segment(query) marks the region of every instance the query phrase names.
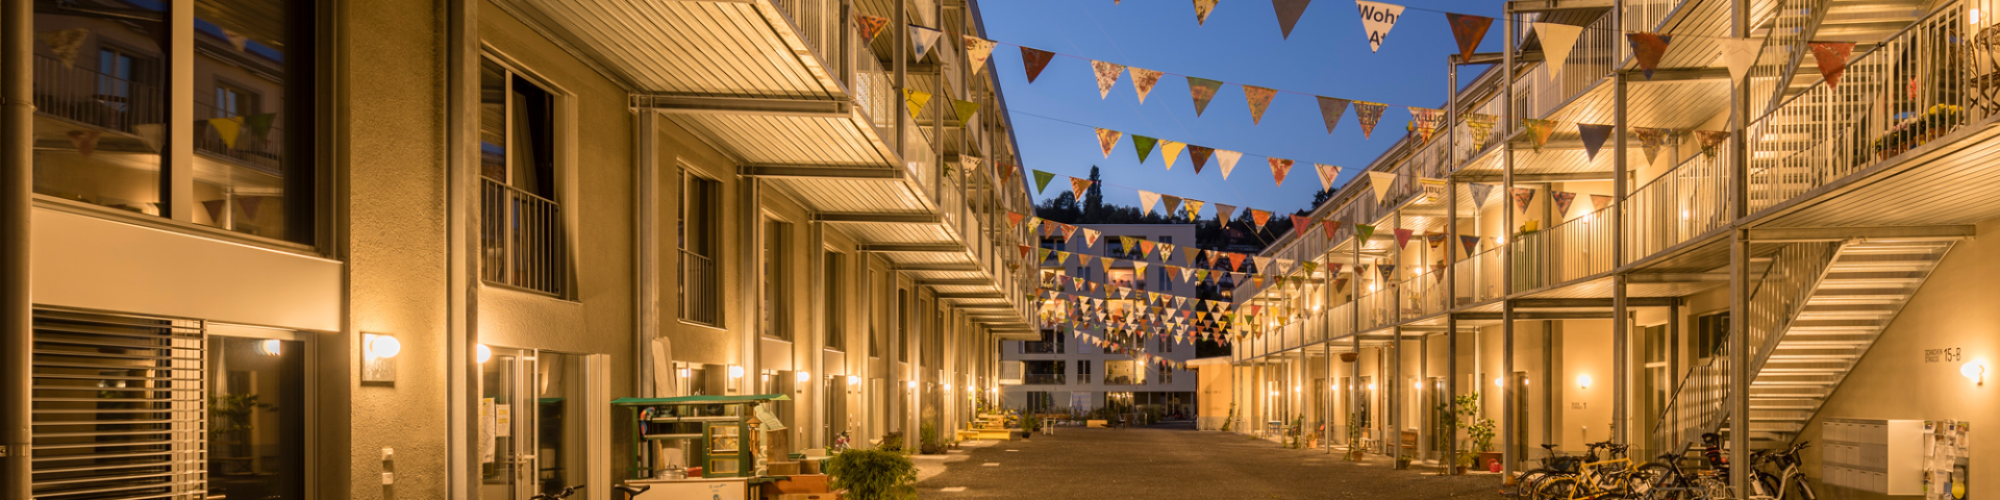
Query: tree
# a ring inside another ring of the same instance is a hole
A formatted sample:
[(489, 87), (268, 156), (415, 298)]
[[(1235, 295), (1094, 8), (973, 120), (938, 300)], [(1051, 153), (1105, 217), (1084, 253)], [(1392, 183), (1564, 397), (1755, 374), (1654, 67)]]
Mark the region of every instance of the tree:
[(1073, 194), (1065, 191), (1057, 197), (1045, 200), (1037, 206), (1035, 211), (1037, 216), (1047, 220), (1069, 224), (1076, 224), (1083, 223), (1083, 213)]
[(1312, 205), (1315, 209), (1333, 198), (1334, 191), (1330, 189), (1324, 189), (1315, 192), (1313, 199)]
[(1086, 223), (1101, 223), (1104, 207), (1102, 199), (1100, 174), (1098, 166), (1092, 165), (1088, 178), (1093, 183), (1085, 191), (1082, 210), (1082, 214)]

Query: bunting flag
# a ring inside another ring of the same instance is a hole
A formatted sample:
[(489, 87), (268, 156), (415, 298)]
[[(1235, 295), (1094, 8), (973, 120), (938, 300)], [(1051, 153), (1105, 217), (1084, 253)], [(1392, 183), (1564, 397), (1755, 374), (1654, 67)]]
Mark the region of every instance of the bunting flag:
[(256, 196), (240, 196), (235, 199), (237, 205), (247, 219), (256, 219), (261, 203), (268, 197)]
[(1190, 156), (1195, 173), (1199, 175), (1202, 169), (1214, 151), (1214, 149), (1206, 147), (1194, 145), (1188, 145)]
[[(1320, 221), (1324, 233), (1327, 239), (1331, 240), (1335, 239), (1339, 221), (1329, 219)], [(1337, 273), (1337, 266), (1335, 269)]]
[(1593, 160), (1613, 131), (1613, 125), (1589, 124), (1578, 123), (1577, 126), (1587, 154), (1587, 158)]
[(864, 44), (873, 41), (879, 34), (891, 21), (890, 18), (859, 14), (856, 17), (856, 25), (862, 40)]
[(1225, 225), (1233, 218), (1236, 206), (1220, 203), (1216, 203), (1217, 208), (1216, 213), (1218, 222)]
[(81, 156), (88, 158), (93, 154), (102, 134), (102, 130), (90, 129), (88, 130), (70, 130), (66, 135), (74, 147)]
[(1091, 63), (1094, 71), (1101, 99), (1108, 98), (1109, 91), (1124, 74), (1125, 67), (1118, 64), (1102, 61), (1093, 60)]
[(964, 44), (973, 73), (977, 75), (985, 68), (986, 64), (997, 44), (993, 41), (969, 35), (962, 35)]
[(1272, 89), (1247, 85), (1242, 85), (1250, 113), (1253, 119), (1253, 125), (1261, 124), (1261, 118), (1276, 94), (1276, 90)]
[(1327, 132), (1331, 134), (1350, 104), (1351, 100), (1320, 96), (1316, 96)]
[(1198, 117), (1204, 112), (1207, 105), (1214, 98), (1223, 82), (1190, 76), (1187, 78), (1192, 100)]
[(81, 48), (92, 32), (84, 28), (71, 28), (56, 31), (37, 33), (36, 36), (42, 40), (48, 49), (62, 65), (66, 69), (74, 67), (74, 63), (80, 53)]
[(1243, 153), (1234, 151), (1217, 149), (1214, 154), (1219, 163), (1221, 176), (1226, 181)]
[(1274, 158), (1268, 158), (1268, 162), (1270, 166), (1276, 185), (1280, 187), (1287, 176), (1289, 171), (1294, 164), (1293, 160)]
[(1364, 245), (1371, 239), (1376, 229), (1375, 226), (1362, 224), (1355, 224), (1356, 236), (1356, 240)]
[(1084, 198), (1085, 191), (1089, 189), (1095, 182), (1090, 180), (1072, 177), (1070, 178), (1073, 190), (1073, 195), (1076, 199), (1080, 200)]
[(1549, 75), (1553, 77), (1559, 75), (1571, 51), (1583, 31), (1583, 27), (1571, 25), (1547, 22), (1535, 22), (1533, 26), (1543, 48), (1545, 62), (1550, 65)]
[(1218, 0), (1193, 0), (1195, 14), (1199, 25), (1205, 25), (1205, 21), (1218, 2)]
[(1378, 52), (1386, 36), (1395, 25), (1404, 9), (1401, 5), (1361, 0), (1356, 0), (1364, 29), (1372, 52)]
[(1568, 213), (1577, 194), (1572, 192), (1552, 191), (1551, 198), (1555, 206), (1555, 214), (1556, 220), (1561, 220), (1567, 217)]
[(972, 101), (965, 101), (953, 99), (953, 101), (956, 118), (960, 124), (964, 124), (970, 121), (971, 117), (977, 112), (980, 107), (979, 103)]
[(1408, 242), (1414, 234), (1413, 229), (1397, 228), (1392, 230), (1393, 236), (1399, 248), (1405, 248)]
[(933, 95), (929, 93), (906, 88), (904, 90), (908, 112), (913, 120), (916, 119)]
[(1493, 185), (1478, 183), (1467, 183), (1469, 193), (1476, 208), (1483, 208), (1494, 187)]
[(1413, 123), (1423, 142), (1428, 143), (1445, 119), (1444, 110), (1428, 108), (1408, 107), (1413, 119)]
[(1628, 40), (1636, 60), (1647, 79), (1651, 79), (1671, 41), (1672, 35), (1663, 33), (1627, 32)]
[(227, 206), (227, 200), (219, 199), (217, 200), (207, 200), (201, 202), (207, 214), (210, 215), (212, 221), (219, 223), (223, 220), (224, 211)]
[(1529, 134), (1534, 151), (1539, 153), (1548, 140), (1554, 129), (1556, 122), (1552, 120), (1534, 119), (1522, 119), (1523, 125)]
[(1022, 46), (1020, 47), (1024, 69), (1028, 80), (1031, 85), (1054, 57), (1054, 53)]
[(1231, 264), (1231, 269), (1235, 271), (1241, 271), (1241, 265), (1246, 256), (1240, 253), (1228, 253), (1227, 257)]
[(1386, 104), (1358, 101), (1351, 101), (1357, 115), (1357, 119), (1364, 133), (1364, 138), (1372, 138), (1372, 130), (1374, 130), (1387, 106)]
[(260, 140), (269, 140), (269, 134), (272, 130), (276, 117), (276, 113), (261, 113), (248, 115), (244, 117), (244, 126), (250, 131), (252, 135)]
[(1108, 159), (1110, 153), (1115, 147), (1118, 141), (1122, 137), (1122, 132), (1103, 128), (1096, 128), (1095, 133), (1104, 157)]
[(1314, 165), (1319, 179), (1322, 184), (1323, 190), (1328, 191), (1332, 191), (1332, 186), (1339, 175), (1341, 169), (1337, 166), (1315, 163)]
[(1162, 154), (1166, 169), (1170, 171), (1181, 151), (1188, 146), (1184, 143), (1174, 141), (1162, 140), (1158, 142)]
[(1695, 132), (1702, 154), (1711, 159), (1716, 158), (1715, 147), (1725, 142), (1730, 138), (1730, 133), (1726, 131), (1712, 131), (1698, 130), (1693, 132)]
[(1061, 230), (1064, 235), (1064, 239), (1065, 243), (1070, 242), (1078, 230), (1078, 226), (1067, 224), (1061, 224)]
[(1162, 195), (1164, 214), (1169, 217), (1173, 217), (1177, 214), (1184, 199), (1180, 197), (1171, 195)]
[(1016, 228), (1025, 217), (1023, 214), (1010, 212), (1008, 214), (1009, 228), (1011, 229)]
[(1155, 145), (1158, 141), (1154, 138), (1133, 134), (1131, 138), (1139, 160), (1142, 164), (1147, 160)]
[(1849, 56), (1856, 45), (1854, 42), (1809, 42), (1809, 46), (1815, 59), (1817, 66), (1830, 89), (1836, 88), (1845, 70)]
[(1611, 204), (1612, 200), (1612, 197), (1607, 195), (1601, 195), (1591, 194), (1590, 199), (1594, 211), (1601, 211)]
[(1525, 212), (1535, 196), (1535, 189), (1531, 188), (1524, 188), (1518, 187), (1513, 189), (1513, 197), (1519, 210)]
[(1268, 222), (1272, 212), (1252, 208), (1248, 210), (1257, 229), (1261, 231)]
[(1465, 248), (1465, 253), (1469, 255), (1477, 253), (1477, 247), (1479, 243), (1479, 237), (1468, 235), (1459, 236), (1461, 244)]
[(1146, 98), (1154, 86), (1162, 76), (1164, 72), (1135, 67), (1130, 67), (1129, 69), (1132, 76), (1133, 86), (1140, 104), (1144, 104)]
[(1294, 214), (1289, 216), (1293, 225), (1292, 231), (1296, 234), (1303, 236), (1304, 232), (1310, 230), (1312, 225), (1310, 217)]
[(1638, 127), (1630, 127), (1629, 129), (1639, 140), (1648, 164), (1655, 162), (1666, 135), (1672, 131), (1665, 129)]
[(1485, 147), (1491, 131), (1497, 120), (1497, 116), (1473, 113), (1467, 117), (1466, 123), (1472, 136), (1474, 149), (1479, 149)]
[(1086, 239), (1086, 248), (1094, 247), (1101, 236), (1101, 231), (1086, 228), (1083, 229)]
[(1738, 84), (1743, 82), (1749, 71), (1754, 65), (1761, 51), (1763, 40), (1758, 38), (1729, 38), (1720, 41), (1721, 51), (1720, 57), (1724, 66), (1728, 68), (1732, 81)]
[(1393, 281), (1395, 280), (1395, 271), (1399, 265), (1389, 264), (1379, 264), (1375, 266), (1383, 279)]
[(1288, 39), (1290, 34), (1303, 13), (1307, 8), (1311, 0), (1272, 0), (1274, 8), (1281, 30), (1282, 37)]
[(1150, 215), (1154, 206), (1160, 201), (1161, 195), (1156, 193), (1139, 189), (1138, 193), (1142, 206), (1142, 215)]
[(1447, 240), (1447, 234), (1443, 232), (1428, 232), (1424, 235), (1428, 246), (1433, 249), (1439, 249)]
[(1199, 213), (1206, 202), (1192, 199), (1185, 199), (1186, 210), (1185, 214), (1191, 224), (1198, 220)]
[(930, 50), (942, 36), (943, 31), (926, 27), (910, 24), (908, 27), (912, 45), (916, 52), (916, 58), (920, 60), (924, 58)]
[(1489, 17), (1452, 13), (1446, 13), (1447, 19), (1460, 50), (1460, 59), (1462, 63), (1471, 59), (1495, 19)]
[(243, 117), (227, 117), (225, 118), (213, 118), (206, 121), (224, 143), (226, 148), (234, 149), (241, 130), (243, 126)]
[(1368, 171), (1371, 184), (1374, 193), (1377, 197), (1379, 203), (1384, 203), (1396, 177), (1396, 174), (1388, 172), (1372, 171)]

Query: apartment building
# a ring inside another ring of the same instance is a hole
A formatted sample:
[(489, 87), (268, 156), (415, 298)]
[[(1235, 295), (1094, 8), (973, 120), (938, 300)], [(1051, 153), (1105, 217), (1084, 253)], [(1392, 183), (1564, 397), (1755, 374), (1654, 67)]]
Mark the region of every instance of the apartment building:
[[(1144, 303), (1202, 298), (1197, 292), (1200, 283), (1174, 274), (1165, 266), (1134, 266), (1150, 260), (1138, 247), (1127, 248), (1127, 241), (1175, 245), (1195, 245), (1196, 226), (1192, 224), (1082, 224), (1075, 227), (1101, 232), (1101, 240), (1092, 246), (1083, 239), (1051, 235), (1041, 239), (1040, 248), (1093, 256), (1099, 260), (1084, 262), (1080, 257), (1060, 258), (1053, 255), (1041, 261), (1039, 282), (1049, 291), (1065, 290), (1055, 285), (1059, 278), (1079, 278), (1098, 285), (1101, 294), (1067, 295), (1044, 300), (1039, 310), (1040, 339), (1002, 342), (1000, 347), (1002, 399), (1009, 407), (1044, 412), (1085, 414), (1101, 408), (1157, 407), (1167, 414), (1193, 415), (1197, 401), (1193, 372), (1151, 361), (1136, 353), (1181, 363), (1195, 357), (1194, 339), (1154, 333), (1128, 338), (1101, 327), (1139, 316)], [(1071, 312), (1065, 299), (1082, 296), (1103, 297), (1107, 322), (1095, 322)]]
[[(1031, 210), (1025, 183), (998, 167), (1020, 163), (997, 82), (969, 64), (959, 34), (982, 34), (970, 2), (807, 0), (692, 2), (496, 0), (300, 2), (257, 0), (0, 0), (0, 141), (0, 317), (5, 387), (0, 393), (0, 498), (516, 498), (583, 485), (581, 498), (609, 500), (613, 483), (654, 474), (629, 458), (643, 443), (616, 397), (785, 394), (772, 413), (789, 428), (767, 436), (771, 455), (825, 446), (844, 434), (860, 444), (934, 425), (947, 435), (998, 393), (998, 341), (1038, 338), (1032, 323), (1036, 269), (1016, 251), (1030, 236), (1005, 224), (1005, 213)], [(944, 30), (944, 41), (919, 56), (902, 27), (861, 41), (856, 14)], [(905, 89), (939, 97), (914, 110)], [(954, 100), (980, 105), (970, 117), (955, 112)]]
[[(1448, 62), (1492, 65), (1446, 98), (1449, 120), (1430, 141), (1411, 133), (1366, 168), (1396, 175), (1383, 197), (1364, 175), (1310, 215), (1341, 224), (1333, 239), (1314, 230), (1286, 235), (1262, 255), (1321, 264), (1304, 287), (1238, 288), (1234, 300), (1282, 311), (1239, 327), (1228, 391), (1253, 423), (1299, 412), (1329, 429), (1328, 449), (1353, 446), (1424, 462), (1446, 460), (1457, 452), (1500, 451), (1507, 471), (1533, 467), (1546, 445), (1575, 454), (1597, 440), (1632, 444), (1634, 459), (1681, 451), (1705, 433), (1721, 432), (1732, 450), (1779, 448), (1810, 441), (1803, 470), (1818, 486), (1866, 496), (1910, 491), (1921, 456), (1865, 452), (1872, 446), (1921, 451), (1949, 427), (2000, 410), (1985, 376), (1996, 354), (1995, 313), (1978, 301), (1995, 293), (1995, 245), (1975, 237), (1997, 228), (1996, 171), (1982, 164), (1994, 146), (1991, 44), (1994, 22), (1989, 1), (1735, 2), (1664, 0), (1598, 1), (1511, 2), (1499, 28), (1506, 50)], [(1971, 435), (1959, 445), (1956, 482), (1995, 478), (1991, 436)], [(1579, 26), (1582, 34), (1557, 74), (1534, 22)], [(1451, 427), (1459, 397), (1473, 409), (1462, 425), (1490, 417), (1498, 434), (1491, 449), (1469, 449), (1465, 427)], [(1656, 69), (1638, 67), (1627, 33), (1667, 33), (1673, 38)], [(1721, 47), (1732, 38), (1760, 43), (1758, 57), (1739, 81), (1722, 65)], [(1837, 82), (1824, 77), (1811, 48), (1825, 42), (1855, 42)], [(1911, 423), (1935, 430), (1879, 439), (1858, 433)], [(1614, 126), (1599, 151), (1577, 124)], [(1538, 137), (1522, 120), (1552, 120), (1554, 133)], [(1309, 388), (1309, 392), (1265, 391), (1265, 386)]]

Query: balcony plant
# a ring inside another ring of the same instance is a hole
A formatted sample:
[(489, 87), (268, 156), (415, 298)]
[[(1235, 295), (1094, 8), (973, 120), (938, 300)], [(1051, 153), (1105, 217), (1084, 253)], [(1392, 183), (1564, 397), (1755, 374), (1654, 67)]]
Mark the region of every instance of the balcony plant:
[(1497, 434), (1495, 421), (1489, 418), (1478, 418), (1481, 397), (1480, 393), (1475, 392), (1454, 398), (1455, 411), (1454, 426), (1464, 425), (1467, 432), (1467, 440), (1461, 443), (1461, 451), (1458, 460), (1460, 467), (1469, 467), (1475, 464), (1472, 460), (1477, 457), (1477, 464), (1484, 464), (1500, 460), (1500, 453), (1492, 451), (1492, 441)]
[(841, 498), (852, 500), (902, 500), (916, 498), (914, 485), (917, 470), (913, 461), (900, 453), (880, 450), (857, 449), (838, 453), (828, 463), (826, 468), (831, 488), (841, 492)]
[(1878, 160), (1885, 160), (1925, 144), (1946, 134), (1959, 123), (1961, 106), (1936, 104), (1874, 140), (1870, 145)]

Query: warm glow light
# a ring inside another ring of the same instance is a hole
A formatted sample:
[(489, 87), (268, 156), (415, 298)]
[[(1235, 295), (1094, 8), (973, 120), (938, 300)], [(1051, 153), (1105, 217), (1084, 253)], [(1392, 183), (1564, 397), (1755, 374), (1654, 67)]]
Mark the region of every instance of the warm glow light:
[(1496, 377), (1494, 380), (1494, 385), (1497, 387), (1504, 387), (1502, 379)]
[(1969, 24), (1976, 24), (1979, 22), (1980, 14), (1980, 10), (1976, 8), (1969, 10)]
[(685, 368), (681, 368), (676, 371), (677, 376), (683, 378), (688, 378), (691, 374), (690, 369)]
[(274, 339), (270, 339), (259, 342), (257, 350), (262, 354), (269, 356), (278, 356), (282, 354), (282, 341)]
[(846, 376), (847, 382), (850, 386), (858, 386), (861, 382), (861, 378), (853, 375)]
[(1278, 396), (1278, 391), (1270, 391), (1268, 396)]
[(1577, 376), (1576, 381), (1580, 388), (1587, 389), (1591, 386), (1593, 380), (1592, 377), (1587, 374), (1581, 374)]
[(366, 348), (367, 352), (378, 358), (392, 358), (399, 354), (401, 349), (400, 341), (392, 336), (375, 334), (377, 335), (371, 335), (367, 342)]
[(1962, 365), (1960, 370), (1962, 375), (1978, 384), (1983, 384), (1983, 376), (1986, 370), (1982, 360), (1973, 360)]
[(478, 363), (486, 363), (491, 357), (492, 353), (490, 348), (483, 344), (478, 344), (476, 347), (476, 358)]
[(1412, 385), (1413, 389), (1421, 389), (1421, 382), (1413, 382)]
[(952, 384), (948, 383), (943, 383), (942, 387), (944, 391), (951, 391), (952, 389)]
[(907, 381), (906, 384), (907, 388), (912, 389), (917, 389), (917, 382), (913, 380), (911, 381)]
[(1293, 389), (1294, 389), (1294, 392), (1300, 392), (1302, 387), (1299, 385), (1295, 385)]
[(737, 365), (730, 365), (728, 368), (729, 377), (734, 378), (742, 378), (744, 375), (744, 367)]
[(1495, 241), (1497, 245), (1506, 245), (1506, 235), (1495, 236)]
[(1377, 389), (1376, 384), (1372, 382), (1368, 384), (1368, 390), (1373, 391)]
[(796, 382), (808, 382), (811, 380), (811, 376), (810, 372), (806, 371), (799, 371), (795, 372)]

